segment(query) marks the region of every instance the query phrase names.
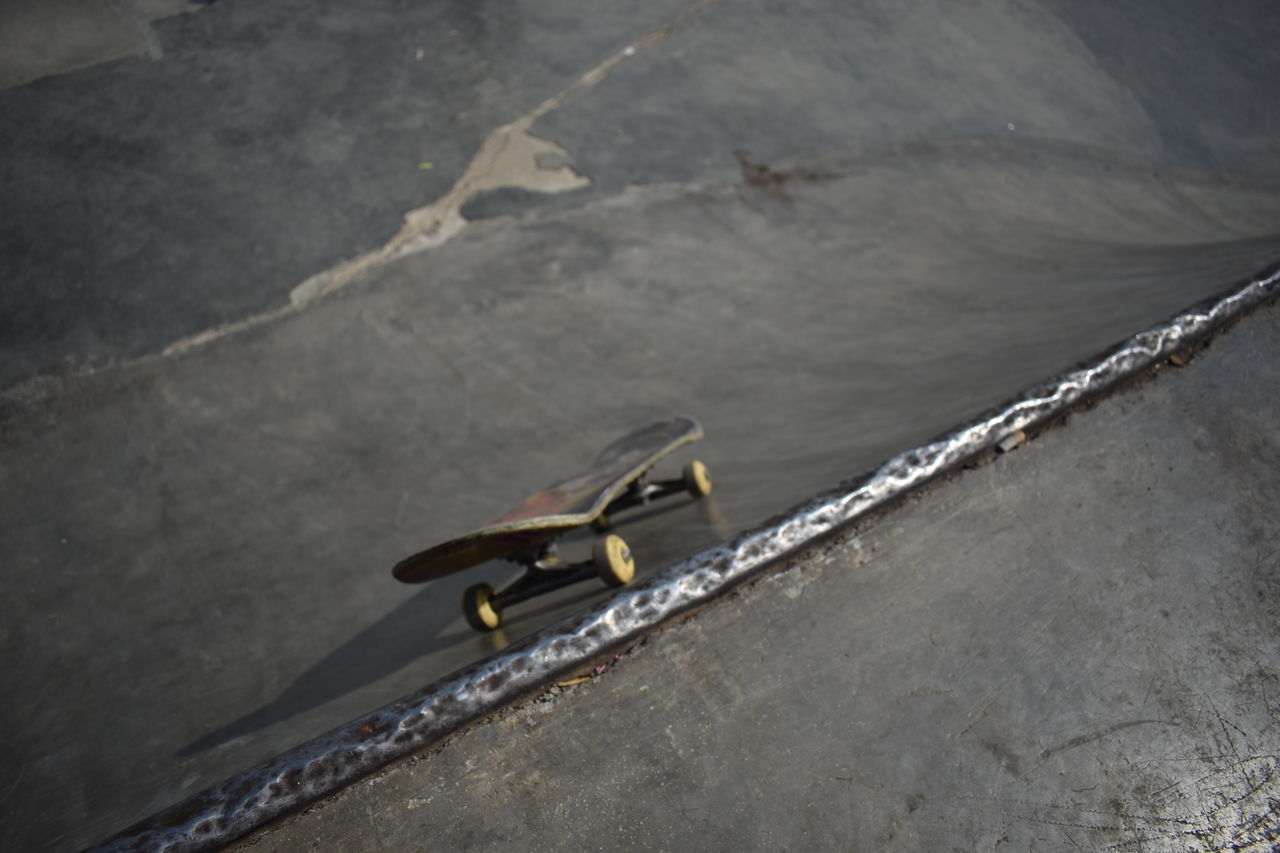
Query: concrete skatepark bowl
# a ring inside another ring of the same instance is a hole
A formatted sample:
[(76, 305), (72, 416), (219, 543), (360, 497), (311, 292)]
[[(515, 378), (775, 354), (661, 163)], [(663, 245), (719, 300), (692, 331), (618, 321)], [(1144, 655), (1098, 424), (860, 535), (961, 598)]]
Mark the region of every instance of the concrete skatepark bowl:
[[(1280, 109), (1277, 17), (1269, 3), (1186, 2), (1173, 11), (1136, 2), (819, 3), (714, 2), (478, 4), (119, 3), (110, 29), (68, 1), (54, 17), (6, 14), (6, 31), (75, 47), (58, 54), (9, 52), (0, 97), (1, 416), (0, 519), (10, 567), (3, 604), (8, 784), (0, 842), (6, 849), (58, 850), (95, 844), (149, 815), (168, 815), (172, 842), (196, 827), (170, 807), (482, 661), (543, 629), (620, 599), (581, 587), (517, 614), (502, 636), (479, 636), (460, 623), (457, 596), (484, 571), (411, 591), (388, 572), (402, 556), (475, 527), (637, 424), (688, 411), (707, 428), (699, 453), (717, 475), (716, 504), (637, 519), (625, 533), (649, 578), (957, 429), (1198, 305), (1220, 320), (1265, 297), (1280, 246)], [(209, 826), (201, 845), (225, 842), (275, 814), (264, 807)]]

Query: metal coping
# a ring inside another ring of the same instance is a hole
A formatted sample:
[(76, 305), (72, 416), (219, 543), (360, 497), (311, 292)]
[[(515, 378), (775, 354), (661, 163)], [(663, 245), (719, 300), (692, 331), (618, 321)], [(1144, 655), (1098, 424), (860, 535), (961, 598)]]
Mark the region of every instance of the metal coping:
[(1226, 295), (1205, 300), (1168, 321), (1137, 334), (1099, 358), (1027, 390), (1007, 404), (933, 442), (894, 456), (868, 476), (806, 503), (783, 516), (671, 566), (576, 615), (552, 625), (487, 658), (135, 824), (94, 849), (104, 851), (203, 851), (229, 844), (364, 777), (445, 738), (455, 730), (535, 690), (560, 674), (589, 662), (683, 612), (702, 605), (771, 564), (831, 534), (996, 445), (1013, 432), (1044, 423), (1086, 398), (1096, 396), (1190, 345), (1280, 293), (1280, 268), (1277, 264)]

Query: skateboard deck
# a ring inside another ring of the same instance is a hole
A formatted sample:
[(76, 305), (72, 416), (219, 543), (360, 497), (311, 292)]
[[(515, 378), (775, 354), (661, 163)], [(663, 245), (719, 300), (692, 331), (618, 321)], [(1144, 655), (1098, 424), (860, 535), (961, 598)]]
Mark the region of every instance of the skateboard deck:
[(530, 497), (486, 526), (406, 558), (393, 568), (393, 575), (404, 583), (422, 583), (452, 574), (482, 563), (512, 555), (550, 541), (573, 528), (589, 524), (602, 515), (609, 504), (658, 461), (676, 449), (701, 438), (704, 433), (699, 423), (689, 417), (678, 417), (659, 422), (633, 432), (615, 442), (601, 452), (586, 472), (556, 483)]

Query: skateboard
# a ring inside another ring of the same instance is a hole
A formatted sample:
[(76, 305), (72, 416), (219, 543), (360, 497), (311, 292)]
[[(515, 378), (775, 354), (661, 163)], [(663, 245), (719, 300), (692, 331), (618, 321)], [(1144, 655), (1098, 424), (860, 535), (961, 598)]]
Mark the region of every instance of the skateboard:
[(493, 560), (505, 560), (524, 567), (525, 574), (500, 591), (485, 582), (468, 587), (463, 596), (463, 613), (468, 623), (478, 631), (491, 631), (500, 626), (504, 608), (596, 576), (610, 586), (622, 586), (633, 580), (635, 567), (631, 551), (620, 535), (605, 534), (594, 543), (591, 560), (566, 564), (556, 556), (556, 540), (570, 530), (589, 525), (599, 533), (606, 532), (615, 513), (684, 492), (699, 500), (712, 492), (712, 482), (706, 466), (696, 459), (684, 466), (680, 477), (650, 481), (647, 472), (669, 453), (702, 437), (702, 427), (692, 418), (677, 417), (655, 423), (626, 435), (601, 452), (586, 472), (553, 484), (485, 526), (404, 559), (393, 568), (393, 575), (402, 582), (422, 584)]

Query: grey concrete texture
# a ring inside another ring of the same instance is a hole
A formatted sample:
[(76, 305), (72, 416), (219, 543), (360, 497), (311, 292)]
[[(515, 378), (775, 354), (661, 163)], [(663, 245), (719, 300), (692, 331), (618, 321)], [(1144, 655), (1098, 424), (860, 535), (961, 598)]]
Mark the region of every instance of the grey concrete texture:
[(797, 556), (790, 565), (643, 642), (586, 683), (549, 691), (359, 784), (235, 848), (244, 851), (352, 850), (1026, 850), (1265, 851), (1280, 841), (1280, 620), (1280, 537), (1274, 508), (1280, 503), (1280, 309), (1272, 305), (1218, 338), (1190, 364), (1114, 395), (989, 464), (959, 473), (836, 541)]
[[(198, 13), (154, 21), (163, 55), (122, 60), (0, 92), (0, 352), (0, 534), (11, 566), (0, 612), (5, 694), (6, 765), (17, 769), (1, 815), (0, 848), (59, 849), (80, 846), (462, 666), (606, 593), (581, 587), (512, 613), (506, 635), (474, 636), (456, 612), (463, 586), (504, 576), (500, 566), (414, 590), (392, 582), (388, 568), (404, 555), (482, 524), (640, 423), (682, 412), (702, 419), (709, 438), (693, 449), (717, 474), (717, 501), (642, 518), (623, 529), (647, 572), (713, 543), (924, 440), (1279, 258), (1274, 21), (1268, 4), (1184, 4), (1176, 16), (1138, 4), (975, 3), (929, 6), (718, 3), (582, 4), (262, 4), (223, 0)], [(479, 180), (450, 195), (490, 142), (525, 141), (549, 137), (590, 186), (549, 196), (526, 189), (565, 170), (548, 142), (503, 191)], [(406, 213), (441, 200), (452, 239), (388, 245)], [(342, 283), (287, 310), (300, 282)], [(163, 346), (226, 322), (234, 328), (174, 351)], [(1146, 34), (1121, 45), (1112, 30)]]
[[(1271, 81), (1280, 76), (1274, 49), (1280, 29), (1269, 0), (1182, 1), (1176, 15), (1147, 3), (1008, 2), (945, 3), (718, 2), (461, 4), (297, 2), (264, 4), (223, 0), (200, 12), (153, 22), (156, 58), (130, 58), (0, 92), (0, 196), (2, 385), (134, 358), (206, 329), (287, 304), (291, 290), (310, 277), (389, 239), (404, 213), (443, 194), (488, 133), (560, 91), (617, 49), (692, 7), (699, 11), (652, 48), (638, 51), (595, 85), (537, 121), (533, 131), (564, 146), (593, 189), (552, 198), (550, 204), (580, 204), (633, 183), (690, 180), (733, 163), (733, 150), (746, 150), (763, 163), (827, 151), (867, 150), (912, 140), (978, 136), (1062, 140), (1151, 158), (1163, 164), (1275, 180), (1280, 117)], [(477, 199), (474, 217), (548, 202), (516, 188), (517, 198)]]

